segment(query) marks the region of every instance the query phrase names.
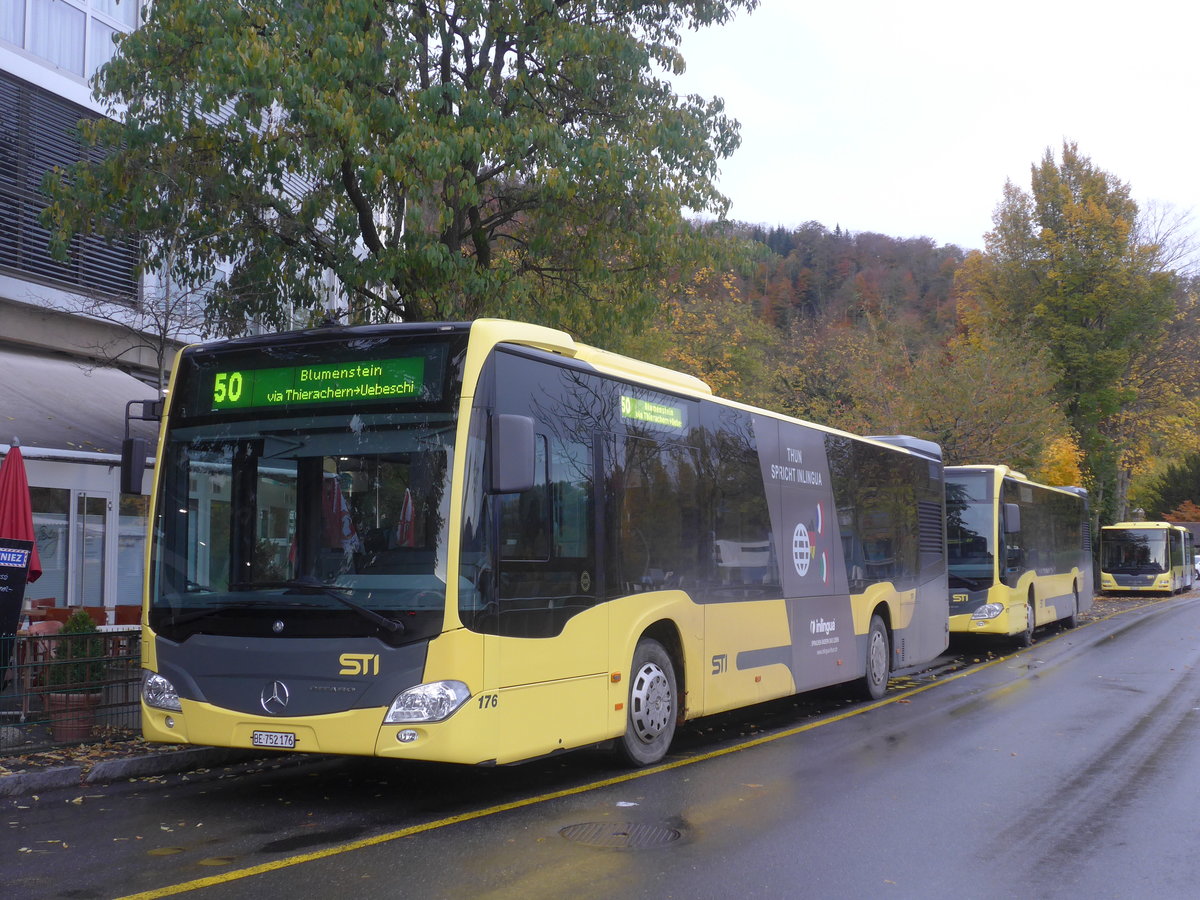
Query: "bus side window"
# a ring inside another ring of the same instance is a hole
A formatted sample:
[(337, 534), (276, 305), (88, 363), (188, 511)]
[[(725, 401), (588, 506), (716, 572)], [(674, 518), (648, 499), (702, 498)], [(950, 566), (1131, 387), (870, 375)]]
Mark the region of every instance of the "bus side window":
[(536, 434), (534, 440), (535, 464), (534, 486), (530, 489), (516, 494), (507, 494), (499, 496), (500, 510), (500, 540), (499, 545), (501, 560), (548, 560), (550, 541), (550, 503), (547, 474), (546, 435)]
[(701, 555), (705, 553), (701, 538), (697, 456), (688, 445), (629, 435), (612, 440), (616, 463), (611, 473), (609, 504), (612, 523), (608, 537), (609, 569), (613, 574), (610, 596), (668, 589), (693, 589), (701, 571)]

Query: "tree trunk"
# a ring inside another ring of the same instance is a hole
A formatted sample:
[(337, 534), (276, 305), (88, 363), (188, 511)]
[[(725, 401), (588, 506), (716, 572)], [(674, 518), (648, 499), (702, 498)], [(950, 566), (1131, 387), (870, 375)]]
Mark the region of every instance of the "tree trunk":
[(1128, 498), (1128, 491), (1132, 476), (1132, 471), (1122, 466), (1117, 466), (1115, 476), (1115, 485), (1114, 508), (1117, 521), (1129, 521)]

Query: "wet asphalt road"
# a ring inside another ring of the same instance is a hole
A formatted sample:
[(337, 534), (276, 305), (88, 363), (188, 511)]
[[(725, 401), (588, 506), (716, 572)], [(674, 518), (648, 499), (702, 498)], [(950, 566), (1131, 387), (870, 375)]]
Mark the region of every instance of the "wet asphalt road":
[(394, 765), (372, 760), (317, 759), (62, 792), (5, 803), (0, 842), (4, 896), (13, 898), (154, 896), (235, 897), (439, 898), (744, 897), (1191, 898), (1200, 891), (1200, 597), (1187, 594), (1069, 632), (1048, 632), (1030, 649), (928, 680), (906, 679), (879, 705), (851, 704), (833, 693), (702, 721), (681, 736), (666, 768), (642, 774), (617, 769), (602, 754), (586, 752), (512, 768), (490, 770)]

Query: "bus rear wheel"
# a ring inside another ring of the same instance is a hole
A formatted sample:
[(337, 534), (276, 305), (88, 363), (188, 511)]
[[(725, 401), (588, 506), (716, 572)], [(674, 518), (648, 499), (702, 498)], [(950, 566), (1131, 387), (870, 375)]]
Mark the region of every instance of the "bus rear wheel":
[(1071, 613), (1063, 619), (1064, 628), (1071, 629), (1077, 628), (1080, 605), (1079, 593), (1077, 584), (1073, 584), (1073, 608)]
[(867, 637), (865, 674), (860, 683), (861, 690), (869, 700), (880, 700), (886, 693), (890, 672), (891, 650), (887, 628), (882, 618), (878, 615), (873, 615)]
[(644, 637), (636, 646), (631, 667), (626, 729), (616, 748), (620, 757), (629, 764), (636, 766), (647, 766), (660, 761), (668, 751), (675, 731), (677, 715), (676, 703), (677, 693), (674, 666), (668, 653), (658, 641)]

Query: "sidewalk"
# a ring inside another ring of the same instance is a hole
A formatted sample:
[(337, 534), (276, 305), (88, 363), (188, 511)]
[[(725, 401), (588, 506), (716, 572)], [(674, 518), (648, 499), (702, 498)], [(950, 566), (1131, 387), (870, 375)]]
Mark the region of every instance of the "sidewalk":
[(136, 738), (62, 747), (54, 750), (0, 759), (0, 799), (23, 796), (53, 789), (88, 784), (103, 784), (140, 777), (171, 774), (240, 763), (265, 758), (261, 751), (151, 744)]

